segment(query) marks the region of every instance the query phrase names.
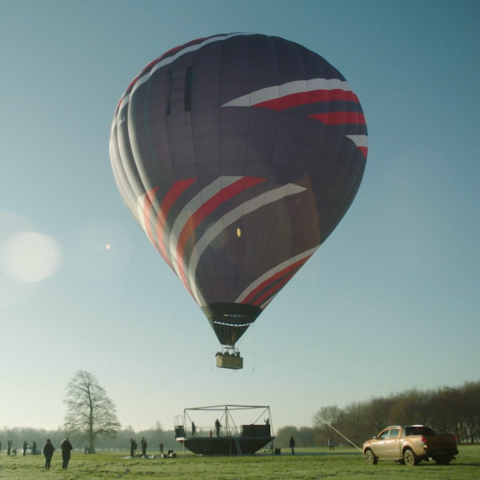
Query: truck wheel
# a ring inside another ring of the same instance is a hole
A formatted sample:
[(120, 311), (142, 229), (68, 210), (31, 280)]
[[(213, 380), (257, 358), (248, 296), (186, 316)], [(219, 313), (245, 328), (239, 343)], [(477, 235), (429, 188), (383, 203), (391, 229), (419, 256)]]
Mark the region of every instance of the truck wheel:
[(372, 465), (376, 465), (378, 461), (377, 457), (376, 457), (370, 449), (368, 449), (364, 452), (364, 456), (367, 463)]
[(409, 448), (407, 448), (403, 453), (403, 458), (405, 465), (412, 467), (416, 465), (418, 465), (419, 462), (417, 457), (413, 451)]

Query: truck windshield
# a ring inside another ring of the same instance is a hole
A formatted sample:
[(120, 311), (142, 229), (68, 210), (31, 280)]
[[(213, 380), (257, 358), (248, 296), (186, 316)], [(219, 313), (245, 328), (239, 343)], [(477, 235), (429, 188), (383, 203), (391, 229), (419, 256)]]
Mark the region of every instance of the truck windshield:
[(405, 436), (415, 435), (430, 436), (435, 436), (435, 433), (430, 428), (423, 426), (407, 426), (409, 427), (405, 427)]

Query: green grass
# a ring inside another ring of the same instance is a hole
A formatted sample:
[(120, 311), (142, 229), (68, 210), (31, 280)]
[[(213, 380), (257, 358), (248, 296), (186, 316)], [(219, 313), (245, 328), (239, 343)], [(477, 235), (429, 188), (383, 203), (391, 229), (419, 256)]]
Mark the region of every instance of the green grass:
[(0, 478), (11, 480), (35, 480), (39, 479), (88, 480), (159, 478), (173, 480), (220, 480), (333, 479), (337, 480), (346, 479), (384, 479), (388, 478), (416, 480), (478, 480), (480, 476), (480, 446), (459, 446), (460, 453), (450, 466), (437, 466), (434, 462), (424, 463), (417, 467), (408, 467), (392, 462), (381, 462), (375, 466), (367, 465), (360, 453), (352, 449), (338, 449), (334, 452), (330, 452), (326, 449), (298, 449), (294, 457), (284, 450), (281, 455), (274, 456), (267, 454), (239, 457), (198, 457), (188, 453), (185, 458), (181, 452), (177, 452), (178, 457), (174, 459), (160, 459), (122, 458), (127, 452), (120, 452), (94, 455), (72, 454), (68, 471), (61, 471), (61, 456), (56, 453), (53, 458), (51, 471), (44, 471), (44, 456), (9, 457), (2, 453), (0, 460)]

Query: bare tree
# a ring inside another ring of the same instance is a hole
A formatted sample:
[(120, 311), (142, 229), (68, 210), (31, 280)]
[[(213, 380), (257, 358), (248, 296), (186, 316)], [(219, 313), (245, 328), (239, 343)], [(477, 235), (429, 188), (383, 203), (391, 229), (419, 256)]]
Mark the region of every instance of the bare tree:
[(313, 415), (313, 421), (314, 437), (317, 444), (322, 445), (326, 445), (329, 438), (334, 438), (335, 436), (332, 427), (333, 424), (337, 424), (341, 418), (343, 413), (341, 409), (336, 405), (332, 405), (323, 407)]
[(95, 453), (95, 448), (94, 444), (96, 436), (101, 436), (114, 439), (121, 425), (116, 416), (116, 408), (113, 402), (108, 396), (104, 388), (100, 386), (95, 376), (85, 371), (77, 371), (67, 386), (67, 394), (64, 400), (67, 410), (65, 417), (65, 430), (78, 439), (87, 441), (90, 449), (90, 453)]

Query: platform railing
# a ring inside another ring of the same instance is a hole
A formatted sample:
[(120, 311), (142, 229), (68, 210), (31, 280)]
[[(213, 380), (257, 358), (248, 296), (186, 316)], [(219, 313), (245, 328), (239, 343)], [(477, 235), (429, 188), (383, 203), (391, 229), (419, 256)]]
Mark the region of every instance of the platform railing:
[[(217, 437), (216, 429), (215, 426), (195, 426), (195, 431), (193, 434), (192, 428), (184, 427), (187, 438), (196, 437)], [(219, 437), (230, 436), (236, 437), (240, 436), (239, 429), (235, 426), (229, 426), (228, 427), (222, 426), (219, 430)]]

